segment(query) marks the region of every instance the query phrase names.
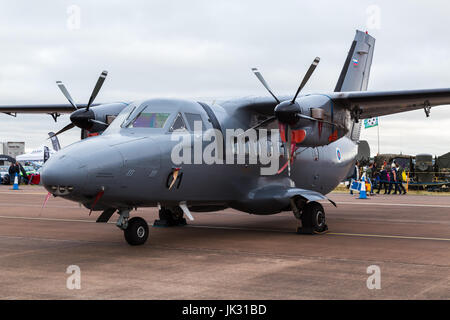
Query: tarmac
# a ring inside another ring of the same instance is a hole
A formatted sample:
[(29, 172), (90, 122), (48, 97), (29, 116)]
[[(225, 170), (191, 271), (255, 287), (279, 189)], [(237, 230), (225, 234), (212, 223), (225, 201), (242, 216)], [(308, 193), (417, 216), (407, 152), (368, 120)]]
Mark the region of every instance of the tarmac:
[[(337, 203), (337, 208), (324, 202), (330, 232), (320, 235), (300, 235), (295, 233), (297, 222), (291, 212), (267, 216), (256, 216), (232, 210), (210, 213), (193, 213), (195, 220), (184, 227), (150, 227), (149, 241), (143, 246), (132, 247), (125, 242), (122, 231), (114, 225), (115, 220), (107, 224), (94, 223), (100, 212), (91, 213), (73, 202), (51, 197), (43, 210), (42, 206), (47, 193), (41, 186), (21, 186), (19, 191), (11, 190), (12, 186), (0, 186), (0, 299), (300, 299), (450, 299), (450, 196), (377, 195), (365, 200), (343, 193), (332, 193), (328, 196)], [(81, 270), (80, 289), (68, 289), (66, 285), (68, 277), (67, 268), (73, 264)], [(372, 273), (367, 273), (367, 267), (377, 265), (380, 271), (380, 289), (368, 289), (367, 282)], [(150, 225), (157, 217), (157, 208), (146, 208), (131, 212), (131, 216), (142, 216)]]

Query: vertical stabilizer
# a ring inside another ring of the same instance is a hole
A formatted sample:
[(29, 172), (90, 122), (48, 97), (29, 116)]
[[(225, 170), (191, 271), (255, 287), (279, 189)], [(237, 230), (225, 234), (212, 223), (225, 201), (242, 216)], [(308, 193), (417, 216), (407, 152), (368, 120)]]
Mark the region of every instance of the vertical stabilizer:
[(367, 89), (375, 42), (375, 38), (364, 32), (357, 30), (354, 40), (351, 46), (340, 75), (334, 91), (336, 92), (357, 91), (366, 91)]

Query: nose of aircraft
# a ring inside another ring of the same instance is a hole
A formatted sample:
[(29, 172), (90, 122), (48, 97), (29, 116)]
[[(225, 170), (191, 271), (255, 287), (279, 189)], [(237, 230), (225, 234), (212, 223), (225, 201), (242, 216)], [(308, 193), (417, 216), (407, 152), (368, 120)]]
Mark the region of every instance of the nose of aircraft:
[(56, 155), (47, 161), (43, 167), (41, 174), (41, 181), (45, 188), (51, 193), (55, 195), (62, 196), (68, 195), (74, 192), (81, 191), (87, 180), (87, 170), (84, 170), (82, 165), (76, 160), (65, 155), (60, 156)]

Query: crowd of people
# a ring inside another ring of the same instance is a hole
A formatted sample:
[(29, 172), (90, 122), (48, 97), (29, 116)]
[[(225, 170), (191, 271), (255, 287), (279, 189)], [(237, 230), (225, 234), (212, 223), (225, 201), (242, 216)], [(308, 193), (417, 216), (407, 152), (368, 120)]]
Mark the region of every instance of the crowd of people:
[[(353, 173), (352, 179), (356, 180), (360, 180), (360, 171), (361, 169), (366, 172), (366, 180), (371, 185), (369, 193), (373, 195), (375, 193), (380, 194), (381, 189), (384, 189), (384, 194), (406, 194), (407, 192), (403, 184), (407, 182), (406, 174), (403, 167), (395, 161), (391, 164), (389, 164), (385, 161), (382, 166), (378, 168), (375, 163), (372, 162), (367, 168), (359, 168), (359, 164), (360, 163), (356, 162), (355, 169)], [(350, 194), (353, 194), (352, 190)]]

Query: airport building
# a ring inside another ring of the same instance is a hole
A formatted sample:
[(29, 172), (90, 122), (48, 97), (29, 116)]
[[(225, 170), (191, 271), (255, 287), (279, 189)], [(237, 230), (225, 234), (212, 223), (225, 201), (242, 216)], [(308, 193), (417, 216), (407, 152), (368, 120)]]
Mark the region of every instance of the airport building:
[[(11, 141), (9, 142), (0, 142), (0, 154), (3, 155), (7, 155), (11, 157), (16, 158), (17, 156), (25, 153), (25, 142), (15, 142)], [(2, 161), (0, 161), (0, 162), (4, 162)], [(4, 164), (2, 163), (0, 163), (0, 164)]]

